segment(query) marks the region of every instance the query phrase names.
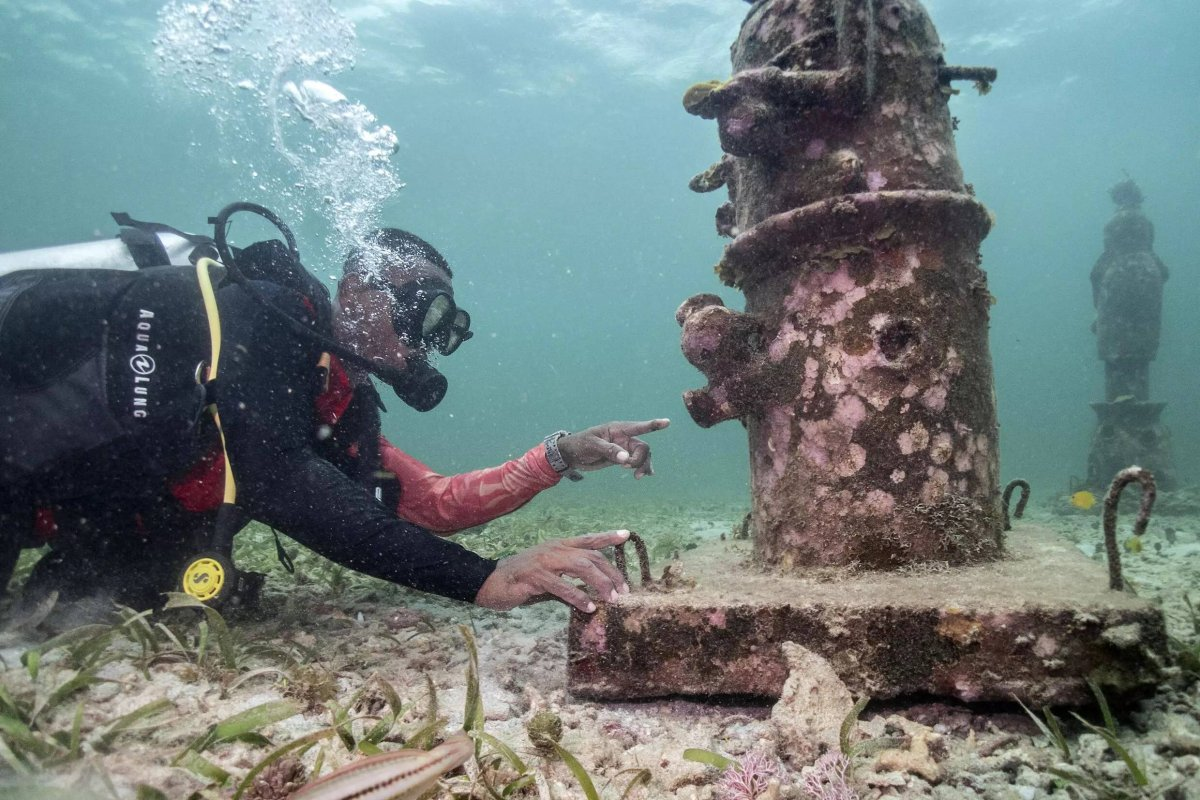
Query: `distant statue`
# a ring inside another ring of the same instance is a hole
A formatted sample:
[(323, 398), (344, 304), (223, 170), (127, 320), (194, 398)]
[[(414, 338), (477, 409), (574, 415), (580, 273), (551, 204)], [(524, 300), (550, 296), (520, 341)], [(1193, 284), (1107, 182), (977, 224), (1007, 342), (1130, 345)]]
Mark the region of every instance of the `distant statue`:
[(1153, 470), (1160, 488), (1171, 489), (1175, 482), (1169, 445), (1169, 433), (1159, 419), (1165, 404), (1149, 402), (1149, 366), (1156, 356), (1160, 337), (1163, 288), (1169, 270), (1153, 251), (1154, 227), (1140, 209), (1144, 196), (1134, 181), (1127, 179), (1115, 185), (1109, 192), (1118, 209), (1104, 229), (1104, 250), (1090, 273), (1096, 316), (1094, 330), (1097, 336), (1098, 355), (1105, 365), (1105, 402), (1091, 404), (1099, 418), (1088, 459), (1088, 485), (1094, 488), (1105, 488), (1119, 470), (1135, 464)]
[(1109, 194), (1119, 208), (1104, 230), (1105, 248), (1091, 272), (1093, 299), (1097, 312), (1095, 328), (1100, 359), (1106, 363), (1106, 400), (1112, 402), (1121, 399), (1148, 400), (1149, 386), (1148, 367), (1156, 356), (1160, 334), (1163, 284), (1168, 278), (1168, 269), (1153, 251), (1154, 227), (1140, 210), (1144, 195), (1132, 180), (1126, 179), (1112, 188)]

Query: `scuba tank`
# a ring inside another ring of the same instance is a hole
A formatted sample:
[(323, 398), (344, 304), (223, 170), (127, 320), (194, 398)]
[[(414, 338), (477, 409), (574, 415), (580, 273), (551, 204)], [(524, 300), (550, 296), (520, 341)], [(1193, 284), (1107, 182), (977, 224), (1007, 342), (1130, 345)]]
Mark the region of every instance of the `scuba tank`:
[(184, 233), (164, 225), (139, 222), (123, 213), (112, 213), (121, 230), (116, 237), (98, 241), (4, 253), (0, 253), (0, 277), (19, 271), (53, 269), (89, 269), (130, 271), (153, 266), (194, 264), (202, 257), (217, 258), (213, 238)]

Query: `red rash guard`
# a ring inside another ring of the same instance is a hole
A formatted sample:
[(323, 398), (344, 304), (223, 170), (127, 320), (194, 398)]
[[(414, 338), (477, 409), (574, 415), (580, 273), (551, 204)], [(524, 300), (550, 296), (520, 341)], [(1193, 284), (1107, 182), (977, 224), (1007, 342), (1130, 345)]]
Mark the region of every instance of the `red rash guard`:
[[(548, 463), (543, 445), (536, 446), (520, 457), (496, 466), (452, 476), (443, 476), (379, 436), (380, 467), (398, 477), (401, 489), (396, 513), (399, 517), (434, 532), (446, 534), (491, 521), (524, 505), (541, 491), (557, 484), (562, 478)], [(354, 387), (337, 357), (331, 359), (328, 387), (316, 400), (318, 421), (330, 425), (337, 425), (354, 397)]]
[(382, 467), (398, 477), (401, 487), (401, 495), (396, 514), (404, 519), (438, 533), (448, 533), (487, 522), (519, 508), (541, 491), (557, 484), (562, 478), (548, 463), (543, 445), (538, 445), (520, 457), (496, 466), (448, 477), (438, 474), (422, 463), (381, 438), (380, 449)]

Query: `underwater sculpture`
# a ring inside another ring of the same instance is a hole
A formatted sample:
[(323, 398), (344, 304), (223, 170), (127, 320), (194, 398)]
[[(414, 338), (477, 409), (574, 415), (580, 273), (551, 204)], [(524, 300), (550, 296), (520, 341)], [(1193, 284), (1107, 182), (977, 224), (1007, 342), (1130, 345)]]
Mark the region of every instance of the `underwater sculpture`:
[(964, 182), (956, 154), (947, 102), (953, 78), (972, 77), (985, 92), (995, 71), (945, 67), (937, 34), (923, 8), (916, 2), (807, 1), (758, 3), (751, 11), (733, 48), (734, 77), (693, 87), (683, 100), (689, 113), (717, 120), (724, 158), (691, 183), (700, 192), (727, 186), (730, 199), (717, 213), (718, 232), (734, 238), (716, 269), (720, 279), (746, 294), (746, 313), (730, 311), (713, 295), (693, 296), (678, 309), (684, 355), (710, 380), (706, 388), (685, 393), (685, 403), (694, 420), (705, 428), (728, 419), (742, 419), (750, 434), (753, 538), (760, 559), (782, 567), (851, 564), (879, 568), (934, 561), (962, 564), (993, 558), (1001, 550), (996, 418), (987, 334), (990, 297), (979, 261), (979, 244), (990, 228), (989, 214)]
[(1174, 486), (1168, 435), (1159, 418), (1166, 404), (1149, 402), (1149, 366), (1156, 356), (1160, 337), (1163, 286), (1168, 277), (1168, 269), (1153, 251), (1154, 227), (1141, 211), (1144, 195), (1133, 181), (1126, 179), (1109, 190), (1118, 210), (1104, 228), (1104, 251), (1091, 271), (1093, 300), (1097, 314), (1094, 326), (1099, 357), (1105, 364), (1105, 402), (1091, 404), (1099, 419), (1088, 458), (1087, 486), (1104, 488), (1114, 474), (1133, 463), (1151, 470), (1160, 488), (1169, 489)]
[(1100, 566), (1029, 522), (1004, 535), (998, 480), (997, 426), (986, 326), (991, 299), (979, 261), (979, 246), (992, 221), (961, 176), (947, 103), (953, 80), (969, 79), (984, 93), (997, 75), (987, 67), (947, 67), (932, 22), (917, 0), (759, 0), (751, 7), (733, 51), (733, 77), (695, 85), (684, 94), (685, 110), (718, 121), (723, 157), (690, 183), (697, 192), (727, 187), (731, 199), (717, 211), (717, 231), (733, 238), (716, 269), (719, 278), (745, 293), (745, 312), (728, 309), (715, 294), (696, 294), (678, 308), (683, 354), (709, 381), (683, 397), (692, 418), (704, 428), (734, 418), (746, 424), (750, 442), (752, 555), (734, 540), (701, 544), (653, 580), (640, 553), (641, 585), (588, 616), (573, 613), (568, 631), (568, 686), (575, 695), (596, 699), (725, 694), (781, 697), (794, 667), (785, 653), (803, 651), (843, 683), (847, 697), (934, 694), (968, 701), (1085, 702), (1090, 674), (1117, 692), (1154, 683), (1167, 645), (1161, 612), (1143, 599), (1111, 590)]

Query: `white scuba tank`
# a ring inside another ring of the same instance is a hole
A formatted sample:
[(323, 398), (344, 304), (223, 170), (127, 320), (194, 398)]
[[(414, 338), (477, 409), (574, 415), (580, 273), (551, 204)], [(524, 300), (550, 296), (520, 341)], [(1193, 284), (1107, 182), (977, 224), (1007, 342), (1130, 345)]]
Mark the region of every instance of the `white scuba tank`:
[[(50, 269), (80, 269), (137, 270), (139, 265), (124, 238), (116, 237), (98, 241), (17, 251), (0, 254), (0, 277), (16, 271)], [(157, 239), (167, 257), (164, 265), (187, 265), (197, 247), (196, 243), (178, 234), (165, 231), (144, 234)]]

